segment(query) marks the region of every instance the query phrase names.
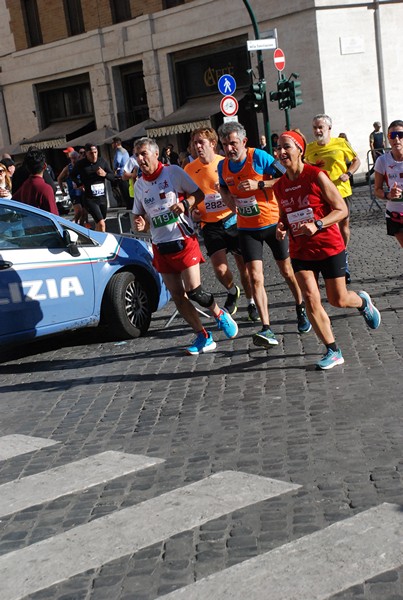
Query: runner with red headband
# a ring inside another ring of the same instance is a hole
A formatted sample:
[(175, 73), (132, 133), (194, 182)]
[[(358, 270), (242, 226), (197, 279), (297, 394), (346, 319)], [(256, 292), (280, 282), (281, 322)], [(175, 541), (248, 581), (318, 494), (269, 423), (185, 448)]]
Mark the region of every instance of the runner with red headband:
[(366, 291), (357, 292), (347, 290), (345, 276), (345, 244), (337, 224), (347, 215), (347, 207), (335, 185), (331, 182), (327, 173), (315, 166), (304, 163), (305, 140), (300, 131), (284, 131), (280, 136), (278, 143), (278, 157), (286, 172), (273, 186), (280, 207), (280, 217), (276, 233), (277, 239), (284, 240), (288, 231), (291, 261), (297, 280), (305, 300), (307, 313), (316, 334), (326, 347), (326, 352), (316, 367), (325, 371), (343, 363), (344, 359), (336, 343), (329, 318), (322, 304), (318, 281), (320, 273), (324, 277), (327, 299), (332, 306), (343, 308), (358, 308), (370, 329), (378, 329), (382, 318)]

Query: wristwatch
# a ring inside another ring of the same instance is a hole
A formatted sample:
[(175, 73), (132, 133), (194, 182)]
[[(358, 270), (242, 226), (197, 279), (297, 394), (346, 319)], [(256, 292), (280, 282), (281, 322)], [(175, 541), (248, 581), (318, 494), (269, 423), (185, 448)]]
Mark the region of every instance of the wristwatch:
[(265, 187), (265, 182), (262, 180), (261, 179), (258, 183), (258, 188), (259, 190), (263, 190)]
[(346, 172), (346, 173), (349, 178), (351, 178), (353, 174), (349, 171)]
[(320, 220), (316, 220), (314, 221), (316, 226), (319, 232), (320, 231), (323, 229), (323, 222)]

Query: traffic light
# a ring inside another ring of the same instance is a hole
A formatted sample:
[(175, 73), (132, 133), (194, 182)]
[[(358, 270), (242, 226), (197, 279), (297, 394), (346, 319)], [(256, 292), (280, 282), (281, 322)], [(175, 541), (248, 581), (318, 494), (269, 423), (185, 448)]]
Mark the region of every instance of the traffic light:
[(277, 82), (277, 92), (270, 92), (269, 99), (270, 97), (270, 101), (278, 101), (278, 105), (281, 110), (287, 110), (291, 107), (290, 86), (291, 82), (285, 79), (279, 79)]
[(301, 82), (299, 81), (291, 81), (290, 84), (290, 108), (294, 108), (302, 104), (303, 102), (302, 97), (301, 99), (302, 94), (301, 87)]
[(251, 87), (254, 100), (254, 107), (257, 112), (262, 112), (263, 108), (263, 104), (265, 99), (266, 85), (265, 81), (259, 81), (258, 83), (253, 83)]
[(254, 83), (250, 86), (249, 91), (247, 95), (247, 108), (254, 110), (257, 112), (262, 112), (265, 98), (266, 85), (265, 81), (258, 81), (260, 82)]

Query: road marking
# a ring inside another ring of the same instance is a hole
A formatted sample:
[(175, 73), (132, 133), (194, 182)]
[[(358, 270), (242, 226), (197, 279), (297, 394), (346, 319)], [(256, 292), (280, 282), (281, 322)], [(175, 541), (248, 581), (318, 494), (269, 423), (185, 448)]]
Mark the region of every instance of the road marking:
[(112, 451), (108, 451), (90, 457), (29, 476), (0, 485), (0, 517), (15, 512), (56, 499), (64, 495), (74, 493), (117, 478), (129, 473), (148, 468), (165, 461), (161, 459), (137, 455), (133, 455)]
[(400, 506), (385, 503), (376, 507), (287, 544), (267, 553), (238, 564), (190, 585), (160, 597), (156, 600), (205, 600), (210, 597), (216, 600), (266, 600), (270, 597), (279, 600), (325, 600), (342, 591), (392, 569), (400, 567), (403, 563), (403, 512)]
[(26, 436), (26, 435), (14, 434), (0, 437), (0, 461), (2, 461), (27, 453), (42, 449), (59, 443), (59, 442), (37, 437)]
[(17, 551), (13, 551), (0, 557), (1, 600), (18, 600), (90, 569), (98, 568), (108, 562), (133, 553), (141, 549), (241, 508), (300, 488), (301, 486), (243, 473), (229, 471), (216, 474), (203, 480), (175, 490), (132, 507), (126, 508)]

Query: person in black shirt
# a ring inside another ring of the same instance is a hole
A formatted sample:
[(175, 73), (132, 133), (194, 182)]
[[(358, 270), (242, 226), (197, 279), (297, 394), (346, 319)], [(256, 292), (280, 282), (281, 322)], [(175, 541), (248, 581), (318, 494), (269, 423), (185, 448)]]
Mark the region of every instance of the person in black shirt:
[(367, 175), (367, 180), (369, 180), (369, 177), (373, 174), (377, 158), (385, 152), (385, 144), (384, 135), (381, 129), (381, 122), (373, 122), (374, 132), (373, 130), (370, 135), (369, 140), (373, 162), (372, 166), (369, 171)]
[(84, 197), (85, 207), (94, 220), (96, 225), (95, 227), (96, 231), (106, 231), (106, 226), (105, 222), (107, 211), (107, 201), (105, 183), (105, 179), (115, 181), (116, 177), (112, 170), (104, 158), (98, 156), (98, 149), (96, 145), (88, 142), (85, 146), (85, 157), (77, 162), (71, 172), (71, 178), (76, 185), (84, 190)]

